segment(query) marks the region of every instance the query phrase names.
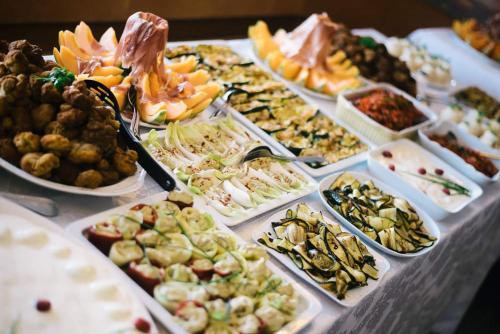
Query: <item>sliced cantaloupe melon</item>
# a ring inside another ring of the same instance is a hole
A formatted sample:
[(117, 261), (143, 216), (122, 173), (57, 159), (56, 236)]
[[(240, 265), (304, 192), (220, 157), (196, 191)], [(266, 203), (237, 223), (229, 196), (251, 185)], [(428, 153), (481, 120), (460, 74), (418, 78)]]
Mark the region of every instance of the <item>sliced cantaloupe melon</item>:
[(110, 27), (103, 33), (99, 41), (100, 44), (107, 50), (113, 52), (116, 50), (118, 43), (114, 29)]
[(309, 69), (305, 67), (302, 67), (302, 68), (294, 80), (297, 84), (305, 86), (306, 84), (306, 82), (309, 76)]
[(256, 51), (258, 55), (261, 59), (265, 59), (268, 54), (274, 51), (279, 50), (279, 47), (275, 41), (271, 38), (262, 38), (264, 39), (260, 39), (254, 40), (254, 46)]
[(76, 56), (80, 58), (85, 60), (89, 60), (91, 57), (88, 53), (80, 48), (76, 40), (75, 39), (75, 35), (70, 31), (64, 31), (63, 36), (64, 34), (64, 46), (68, 47)]
[(196, 86), (195, 89), (198, 92), (203, 91), (201, 92), (205, 92), (208, 96), (209, 97), (213, 99), (220, 93), (221, 89), (220, 85), (214, 82), (208, 82), (207, 84), (203, 85)]
[(327, 81), (325, 77), (324, 77), (322, 73), (314, 69), (310, 69), (309, 71), (309, 75), (306, 81), (306, 87), (313, 90), (320, 92), (322, 92), (323, 91)]
[(325, 87), (324, 92), (327, 94), (332, 95), (336, 95), (343, 91), (355, 89), (361, 87), (362, 83), (357, 77), (352, 77), (335, 82), (331, 81), (328, 81), (326, 86)]
[(99, 55), (103, 56), (105, 55), (109, 55), (109, 51), (108, 51), (95, 39), (91, 30), (89, 26), (82, 21), (75, 29), (74, 35), (76, 40), (77, 45), (86, 53), (90, 55)]
[(334, 55), (328, 57), (326, 61), (329, 66), (337, 64), (341, 62), (345, 59), (346, 59), (346, 55), (344, 51), (340, 50), (341, 51), (337, 51)]
[(271, 69), (275, 71), (277, 71), (279, 66), (284, 58), (284, 57), (283, 53), (279, 50), (275, 50), (275, 51), (269, 53), (266, 57), (266, 61)]
[(359, 69), (355, 66), (351, 66), (351, 67), (345, 70), (340, 70), (336, 71), (333, 75), (338, 79), (342, 79), (359, 76)]
[[(204, 100), (200, 103), (189, 110), (189, 117), (193, 117), (197, 114), (201, 112), (207, 108), (212, 103), (213, 99), (209, 99), (211, 98)], [(184, 117), (183, 119), (187, 118), (188, 117)]]
[(175, 72), (180, 73), (188, 73), (192, 72), (198, 63), (196, 57), (191, 55), (180, 61), (180, 62), (168, 64), (165, 64), (165, 68), (168, 70), (169, 69)]
[(260, 20), (254, 25), (249, 27), (248, 32), (248, 36), (252, 39), (256, 40), (257, 39), (268, 38), (272, 38), (272, 36), (267, 25), (264, 21)]
[(285, 79), (290, 80), (294, 80), (298, 75), (302, 67), (299, 63), (291, 59), (286, 58), (284, 59), (283, 59), (278, 69), (278, 71)]
[(153, 72), (152, 71), (149, 75), (149, 79), (150, 91), (151, 96), (156, 97), (157, 97), (159, 92), (161, 88), (160, 82), (157, 74)]
[(60, 52), (61, 65), (65, 67), (66, 69), (75, 74), (78, 74), (78, 67), (77, 60), (75, 55), (70, 49), (65, 46), (61, 46), (60, 49), (59, 54)]
[(200, 91), (195, 93), (188, 98), (184, 99), (183, 101), (186, 105), (188, 109), (190, 109), (194, 107), (203, 101), (203, 100), (210, 99), (207, 93), (203, 92), (204, 91)]
[(201, 69), (194, 72), (190, 73), (187, 74), (187, 81), (196, 86), (201, 85), (207, 83), (210, 79), (210, 74), (205, 70)]
[(124, 107), (126, 102), (127, 93), (131, 85), (131, 80), (133, 79), (129, 76), (128, 76), (124, 78), (120, 84), (112, 87), (110, 89), (115, 96), (119, 105), (121, 111)]
[(63, 63), (62, 58), (60, 54), (58, 49), (54, 47), (53, 50), (53, 54), (56, 62), (60, 65), (64, 67), (65, 67)]
[(187, 112), (187, 108), (186, 104), (182, 101), (173, 101), (169, 102), (163, 102), (159, 104), (164, 104), (165, 108), (165, 120), (171, 121), (176, 120), (182, 116), (183, 114)]
[(93, 76), (99, 76), (116, 75), (120, 75), (124, 72), (123, 71), (121, 68), (114, 66), (98, 66), (100, 67), (96, 67), (92, 73)]
[(109, 88), (110, 88), (117, 85), (122, 81), (123, 77), (120, 75), (108, 75), (106, 76), (89, 76), (88, 79), (97, 81), (105, 85)]

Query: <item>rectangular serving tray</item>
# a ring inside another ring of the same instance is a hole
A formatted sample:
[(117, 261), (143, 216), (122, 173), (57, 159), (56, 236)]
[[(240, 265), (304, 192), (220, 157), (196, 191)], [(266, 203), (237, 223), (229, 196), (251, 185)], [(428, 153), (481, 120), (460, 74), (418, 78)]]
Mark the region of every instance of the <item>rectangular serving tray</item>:
[[(436, 220), (440, 220), (453, 213), (457, 213), (473, 201), (482, 195), (483, 191), (478, 185), (467, 178), (443, 161), (417, 144), (407, 139), (400, 140), (386, 144), (371, 152), (368, 161), (368, 167), (371, 173), (378, 177), (382, 181), (398, 189), (410, 199), (421, 207), (426, 209), (426, 212)], [(407, 182), (396, 173), (391, 171), (376, 160), (374, 156), (385, 150), (389, 150), (396, 145), (405, 145), (409, 151), (418, 151), (435, 165), (443, 170), (448, 174), (463, 182), (464, 186), (470, 190), (471, 194), (470, 200), (453, 210), (443, 208), (430, 199), (427, 195)]]
[[(296, 317), (279, 331), (276, 333), (283, 334), (290, 334), (297, 333), (314, 319), (318, 315), (322, 308), (318, 300), (309, 292), (270, 261), (268, 261), (267, 266), (273, 273), (281, 277), (291, 284), (297, 293), (299, 299)], [(167, 198), (168, 192), (162, 192), (146, 198), (138, 200), (128, 204), (108, 210), (72, 223), (66, 228), (69, 233), (78, 238), (89, 248), (98, 253), (104, 257), (108, 258), (94, 247), (83, 235), (84, 230), (99, 222), (103, 221), (112, 215), (124, 212), (135, 205), (142, 203), (147, 204), (153, 204)], [(172, 315), (151, 296), (129, 277), (129, 283), (158, 321), (173, 334), (183, 334), (187, 333), (183, 328), (176, 324)], [(233, 236), (237, 241), (239, 245), (246, 243), (242, 238), (214, 217), (215, 224), (218, 229)], [(199, 198), (195, 198), (194, 203), (194, 207), (200, 209), (201, 211), (208, 212), (207, 208)], [(110, 265), (114, 265), (109, 259)]]
[[(198, 198), (205, 203), (208, 212), (214, 216), (217, 220), (222, 222), (228, 226), (234, 226), (242, 223), (288, 203), (315, 192), (317, 188), (317, 183), (313, 178), (306, 174), (293, 163), (289, 163), (288, 165), (294, 172), (298, 173), (304, 177), (308, 183), (306, 187), (296, 192), (289, 193), (276, 199), (269, 200), (269, 201), (254, 208), (246, 210), (247, 215), (232, 217), (227, 217), (222, 215), (207, 203), (202, 196), (191, 193), (185, 183), (178, 178), (170, 168), (154, 157), (153, 158), (159, 162), (161, 167), (171, 175), (174, 179), (178, 188), (184, 191), (190, 192), (193, 196)], [(249, 134), (252, 139), (263, 141), (256, 135), (247, 129), (243, 124), (238, 124)], [(158, 130), (158, 137), (161, 141), (164, 137), (164, 130)], [(148, 133), (144, 133), (141, 137), (143, 144), (147, 139)], [(208, 113), (205, 113), (199, 117), (205, 117), (206, 120), (209, 116)], [(192, 122), (202, 119), (198, 118)]]
[[(378, 280), (368, 279), (368, 285), (361, 287), (357, 287), (347, 291), (345, 298), (341, 300), (332, 292), (321, 287), (321, 285), (308, 276), (304, 271), (297, 267), (289, 257), (270, 248), (265, 247), (267, 251), (288, 268), (308, 283), (339, 304), (348, 307), (354, 306), (367, 295), (376, 289), (378, 285), (390, 268), (390, 264), (388, 260), (369, 246), (367, 246), (368, 251), (373, 255), (379, 275)], [(261, 245), (257, 240), (265, 233), (269, 233), (275, 235), (270, 222), (275, 222), (279, 221), (286, 216), (286, 211), (290, 208), (296, 208), (297, 202), (290, 206), (277, 212), (270, 217), (265, 219), (263, 223), (256, 229), (252, 235), (253, 240), (258, 244)], [(313, 211), (323, 211), (320, 204), (310, 200), (305, 202)], [(334, 221), (323, 212), (324, 221), (330, 224)]]
[[(492, 177), (490, 177), (477, 170), (458, 155), (452, 151), (442, 146), (438, 143), (430, 139), (429, 140), (429, 135), (434, 134), (445, 135), (450, 131), (456, 135), (458, 143), (472, 149), (482, 149), (482, 147), (477, 147), (472, 135), (460, 130), (454, 123), (446, 122), (442, 122), (425, 129), (419, 130), (419, 141), (424, 147), (454, 167), (460, 172), (472, 180), (480, 185), (498, 181), (500, 175), (500, 171)], [(500, 167), (500, 161), (496, 160), (491, 161), (498, 167)]]
[[(436, 238), (436, 240), (433, 245), (414, 253), (401, 253), (394, 251), (371, 239), (329, 205), (322, 191), (329, 189), (329, 186), (343, 173), (336, 173), (322, 180), (319, 186), (319, 195), (323, 204), (332, 215), (348, 230), (359, 237), (368, 245), (390, 255), (397, 257), (415, 257), (426, 253), (432, 250), (440, 240), (440, 231), (436, 223), (426, 212), (409, 200), (408, 202), (416, 211), (419, 216), (422, 220), (424, 225), (428, 232)], [(374, 177), (366, 173), (349, 171), (353, 176), (361, 182), (369, 180), (373, 181), (374, 185), (384, 192), (393, 196), (406, 199), (406, 197), (385, 183)]]

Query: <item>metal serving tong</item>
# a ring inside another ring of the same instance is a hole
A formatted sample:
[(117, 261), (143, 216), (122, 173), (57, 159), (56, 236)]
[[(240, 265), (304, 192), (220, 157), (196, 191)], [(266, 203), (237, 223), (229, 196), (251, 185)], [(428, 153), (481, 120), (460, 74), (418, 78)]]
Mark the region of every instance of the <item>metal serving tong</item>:
[(99, 82), (92, 80), (85, 80), (87, 87), (94, 92), (99, 99), (109, 106), (112, 107), (115, 112), (115, 117), (120, 123), (120, 133), (126, 144), (130, 148), (134, 150), (138, 153), (138, 162), (147, 173), (164, 189), (168, 191), (173, 190), (176, 184), (174, 179), (167, 173), (159, 163), (154, 160), (146, 149), (142, 146), (139, 131), (139, 116), (132, 99), (130, 89), (129, 92), (128, 97), (133, 113), (131, 124), (129, 128), (121, 116), (119, 105), (114, 95), (106, 86)]
[(273, 154), (271, 150), (268, 146), (258, 146), (248, 152), (246, 156), (242, 160), (243, 162), (252, 160), (263, 157), (267, 157), (276, 159), (280, 160), (291, 161), (297, 161), (307, 163), (321, 163), (325, 162), (325, 157), (315, 156), (291, 157), (280, 155)]

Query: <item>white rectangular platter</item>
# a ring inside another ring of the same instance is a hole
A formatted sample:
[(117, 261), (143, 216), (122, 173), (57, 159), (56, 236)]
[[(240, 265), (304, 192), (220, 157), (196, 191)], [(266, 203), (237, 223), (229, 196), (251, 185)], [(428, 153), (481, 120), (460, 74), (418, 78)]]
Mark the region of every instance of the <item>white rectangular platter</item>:
[[(319, 186), (319, 195), (323, 204), (327, 209), (345, 228), (359, 237), (368, 245), (388, 254), (398, 257), (412, 257), (424, 254), (432, 250), (440, 240), (440, 231), (437, 225), (434, 221), (428, 214), (413, 203), (408, 200), (408, 202), (416, 211), (419, 216), (423, 221), (423, 225), (432, 236), (436, 237), (436, 240), (433, 245), (414, 253), (401, 253), (394, 251), (371, 239), (329, 205), (322, 191), (329, 189), (329, 186), (343, 173), (336, 173), (322, 180)], [(361, 182), (365, 181), (372, 180), (375, 186), (384, 192), (393, 196), (407, 199), (402, 194), (376, 178), (369, 175), (363, 172), (353, 172), (348, 172)]]
[[(14, 203), (0, 197), (0, 255), (9, 256), (9, 243), (20, 243), (23, 247), (34, 248), (36, 253), (47, 252), (47, 256), (33, 259), (25, 258), (26, 264), (30, 265), (30, 261), (39, 261), (43, 258), (50, 262), (50, 266), (39, 272), (31, 270), (40, 266), (29, 266), (33, 277), (38, 278), (43, 287), (34, 283), (30, 277), (18, 278), (17, 286), (27, 283), (26, 289), (22, 291), (11, 291), (8, 285), (2, 286), (2, 293), (20, 298), (32, 298), (31, 293), (46, 295), (54, 306), (50, 314), (41, 318), (34, 319), (32, 326), (36, 326), (43, 331), (50, 331), (51, 323), (60, 328), (75, 325), (70, 322), (65, 324), (60, 318), (65, 317), (77, 321), (93, 319), (99, 323), (89, 323), (87, 330), (99, 328), (119, 332), (125, 327), (133, 327), (135, 317), (139, 316), (148, 321), (151, 327), (150, 334), (158, 333), (156, 326), (146, 309), (134, 292), (125, 274), (83, 245), (56, 224)], [(0, 270), (3, 282), (7, 283), (9, 279), (9, 268), (5, 271)], [(7, 259), (6, 266), (12, 268), (13, 273), (18, 272), (17, 265)], [(27, 301), (20, 301), (21, 310), (13, 306), (16, 311), (25, 311)], [(72, 312), (85, 313), (80, 320), (74, 318)], [(74, 333), (86, 333), (85, 328), (74, 328)], [(0, 322), (7, 317), (9, 312), (0, 316)], [(95, 273), (88, 277), (82, 276), (84, 272)], [(18, 327), (24, 328), (22, 318)], [(89, 314), (99, 312), (99, 316), (91, 316)], [(57, 286), (65, 281), (65, 287)], [(82, 309), (91, 305), (91, 309)], [(46, 243), (39, 242), (45, 238)], [(107, 298), (102, 296), (108, 292)], [(25, 312), (24, 315), (34, 314)], [(53, 282), (47, 286), (47, 282)], [(105, 320), (106, 324), (100, 323)]]
[[(477, 170), (470, 164), (466, 162), (458, 155), (452, 151), (442, 146), (438, 143), (430, 139), (429, 135), (433, 134), (444, 135), (451, 131), (457, 138), (458, 143), (472, 149), (482, 149), (479, 147), (475, 146), (475, 137), (459, 129), (455, 124), (448, 122), (442, 122), (425, 129), (419, 130), (419, 141), (424, 147), (451, 165), (475, 182), (481, 185), (491, 182), (497, 182), (500, 176), (500, 171), (492, 177), (490, 177)], [(496, 160), (491, 160), (498, 168), (500, 165), (500, 161)]]
[[(374, 257), (379, 276), (378, 280), (368, 279), (368, 285), (362, 287), (358, 287), (347, 291), (344, 299), (338, 299), (334, 292), (322, 288), (320, 284), (311, 279), (305, 272), (296, 266), (288, 256), (266, 247), (266, 250), (270, 253), (298, 276), (323, 293), (329, 298), (342, 305), (347, 307), (351, 307), (355, 305), (363, 298), (371, 292), (375, 290), (385, 275), (390, 269), (390, 262), (380, 254), (372, 249), (371, 247), (367, 246), (368, 250)], [(258, 239), (265, 233), (269, 233), (274, 234), (271, 223), (278, 221), (286, 216), (286, 211), (290, 208), (295, 208), (298, 203), (295, 203), (291, 206), (279, 211), (264, 221), (258, 228), (254, 230), (252, 237), (255, 242), (259, 244)], [(320, 204), (309, 200), (305, 202), (310, 209), (318, 212), (322, 211)], [(329, 224), (332, 222), (332, 219), (323, 213), (324, 221)]]
[[(280, 334), (288, 334), (297, 333), (309, 323), (318, 315), (322, 308), (319, 302), (313, 295), (300, 285), (293, 280), (280, 269), (268, 260), (267, 266), (273, 273), (281, 277), (291, 284), (299, 297), (296, 317), (278, 332)], [(84, 242), (87, 247), (104, 256), (83, 236), (83, 231), (96, 223), (103, 221), (111, 215), (125, 212), (131, 207), (140, 203), (151, 204), (164, 200), (167, 196), (168, 192), (163, 192), (154, 195), (95, 215), (75, 222), (71, 224), (67, 227), (68, 232), (77, 237)], [(133, 280), (129, 278), (129, 282), (145, 304), (161, 324), (162, 323), (171, 333), (178, 334), (187, 332), (175, 322), (171, 314), (152, 297), (148, 294), (137, 284)], [(224, 224), (219, 221), (215, 218), (215, 224), (218, 229), (233, 236), (239, 244), (247, 243)], [(206, 206), (201, 202), (199, 198), (195, 198), (193, 206), (201, 211), (206, 211)], [(111, 265), (115, 265), (109, 260)]]
[[(245, 214), (233, 217), (224, 216), (207, 203), (200, 195), (192, 195), (199, 198), (208, 206), (207, 211), (218, 220), (229, 226), (234, 226), (256, 217), (278, 207), (312, 193), (317, 189), (317, 184), (315, 180), (306, 174), (295, 165), (290, 162), (287, 166), (297, 173), (303, 176), (308, 183), (304, 188), (298, 191), (288, 193), (278, 198), (270, 200), (256, 207), (245, 210)], [(176, 176), (174, 172), (167, 166), (157, 159), (152, 155), (158, 162), (162, 168), (166, 171), (175, 179), (177, 187), (182, 190), (189, 192), (188, 186)], [(249, 134), (252, 139), (262, 141), (252, 132), (247, 130), (243, 124), (237, 124), (240, 126)], [(163, 129), (158, 132), (158, 138), (162, 140), (164, 131)], [(141, 137), (144, 142), (147, 138), (148, 134), (146, 133)], [(208, 117), (207, 113), (205, 113), (199, 117)], [(198, 118), (192, 122), (202, 119), (197, 117)]]
[[(473, 201), (482, 195), (483, 191), (479, 186), (461, 174), (445, 162), (415, 143), (407, 139), (402, 139), (397, 141), (386, 144), (371, 152), (368, 161), (368, 167), (371, 173), (387, 184), (392, 185), (421, 207), (426, 208), (426, 212), (436, 220), (441, 220), (450, 214), (457, 213)], [(408, 151), (414, 152), (419, 154), (435, 166), (443, 170), (446, 174), (450, 175), (456, 179), (462, 181), (464, 187), (470, 190), (470, 196), (469, 200), (453, 209), (444, 208), (436, 203), (425, 193), (404, 180), (400, 175), (391, 171), (375, 159), (374, 156), (385, 150), (389, 151), (396, 145), (405, 145)]]

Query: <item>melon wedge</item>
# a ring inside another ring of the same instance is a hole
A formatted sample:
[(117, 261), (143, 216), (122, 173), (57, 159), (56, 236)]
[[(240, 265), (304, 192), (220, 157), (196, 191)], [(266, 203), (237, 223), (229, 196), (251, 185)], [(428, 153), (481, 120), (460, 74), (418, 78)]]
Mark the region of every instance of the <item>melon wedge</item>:
[(195, 89), (198, 92), (203, 91), (201, 92), (205, 92), (208, 96), (209, 97), (213, 99), (214, 98), (220, 93), (221, 89), (220, 85), (215, 82), (208, 82), (207, 84), (203, 85), (196, 86)]
[(272, 38), (272, 36), (267, 25), (264, 21), (260, 20), (254, 25), (249, 27), (248, 31), (248, 35), (250, 38), (255, 40), (265, 38)]
[(88, 79), (97, 81), (105, 85), (109, 88), (110, 88), (117, 85), (122, 81), (123, 77), (120, 75), (108, 75), (106, 76), (89, 76)]
[(184, 99), (183, 101), (186, 105), (188, 109), (190, 109), (194, 107), (201, 102), (206, 99), (210, 99), (207, 93), (203, 92), (204, 91), (200, 91), (198, 92), (197, 92), (188, 98)]
[(284, 58), (284, 56), (280, 50), (276, 50), (276, 51), (271, 52), (266, 56), (266, 60), (269, 66), (272, 70), (277, 71), (279, 66), (283, 60)]
[(210, 79), (210, 74), (205, 70), (197, 70), (197, 71), (190, 73), (187, 74), (187, 81), (196, 86), (201, 85), (207, 83)]
[(124, 71), (120, 68), (115, 66), (99, 66), (101, 67), (96, 67), (92, 74), (92, 75), (97, 76), (117, 75), (121, 75), (123, 72)]
[(269, 38), (258, 39), (254, 40), (254, 44), (256, 51), (258, 55), (261, 59), (265, 59), (268, 54), (274, 51), (279, 50), (279, 47), (275, 41), (271, 37)]
[(165, 68), (173, 71), (179, 73), (188, 73), (192, 72), (198, 63), (196, 57), (191, 55), (187, 57), (183, 60), (177, 63), (165, 64)]
[(104, 32), (99, 41), (100, 44), (107, 50), (113, 52), (116, 50), (118, 43), (114, 29), (111, 27)]
[(61, 46), (60, 49), (59, 54), (60, 52), (61, 65), (65, 67), (66, 69), (75, 74), (78, 74), (78, 67), (77, 60), (75, 55), (70, 49), (65, 46)]
[(302, 67), (299, 63), (291, 59), (286, 58), (284, 59), (283, 59), (278, 69), (278, 72), (282, 74), (283, 77), (288, 80), (292, 80), (296, 78), (298, 75)]

